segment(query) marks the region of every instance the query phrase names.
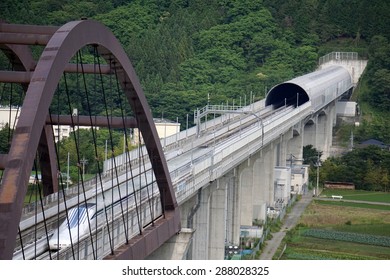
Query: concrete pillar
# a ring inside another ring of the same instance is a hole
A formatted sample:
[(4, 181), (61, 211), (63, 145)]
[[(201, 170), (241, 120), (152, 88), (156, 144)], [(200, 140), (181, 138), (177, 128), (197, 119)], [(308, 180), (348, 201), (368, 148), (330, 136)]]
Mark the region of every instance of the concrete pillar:
[(322, 159), (324, 160), (328, 158), (331, 154), (331, 148), (333, 144), (333, 127), (335, 126), (336, 118), (336, 102), (334, 102), (328, 107), (327, 124), (327, 133), (326, 131), (327, 139), (327, 150), (326, 155), (324, 152)]
[(194, 195), (184, 203), (180, 206), (180, 210), (181, 224), (185, 227), (190, 228), (194, 228), (194, 226), (193, 222), (194, 216), (199, 206), (198, 201), (198, 195)]
[(228, 178), (226, 194), (227, 205), (226, 210), (226, 231), (225, 244), (238, 244), (239, 238), (239, 233), (240, 221), (238, 213), (240, 213), (239, 202), (239, 198), (236, 186), (236, 176), (234, 175), (237, 171), (233, 171), (232, 176)]
[(274, 147), (276, 148), (274, 149), (275, 155), (275, 166), (281, 165), (280, 164), (280, 157), (281, 151), (280, 153), (281, 147), (281, 145), (279, 141), (277, 144), (276, 142)]
[[(289, 158), (292, 154), (295, 158), (292, 159), (302, 159), (303, 155), (303, 140), (302, 133), (299, 132), (295, 130), (291, 133), (293, 134), (287, 145), (288, 149), (288, 156)], [(288, 164), (294, 164), (294, 162), (290, 163)]]
[(210, 187), (212, 190), (211, 194), (210, 207), (210, 221), (209, 240), (209, 250), (208, 259), (215, 260), (220, 260), (224, 259), (225, 244), (226, 236), (226, 226), (227, 214), (226, 210), (227, 206), (227, 188), (228, 182), (226, 177), (221, 177), (212, 183)]
[(314, 147), (316, 147), (317, 146), (316, 141), (317, 140), (316, 133), (316, 122), (315, 124), (314, 120), (310, 120), (304, 125), (303, 142), (303, 146), (311, 145)]
[(326, 136), (327, 128), (327, 118), (325, 114), (325, 113), (322, 112), (317, 118), (317, 124), (316, 143), (315, 148), (319, 151), (323, 151), (321, 152), (326, 153), (327, 147), (327, 134)]
[(252, 199), (254, 194), (252, 193), (254, 185), (253, 178), (253, 171), (251, 167), (247, 165), (246, 161), (240, 165), (246, 166), (242, 170), (239, 175), (240, 197), (240, 217), (241, 225), (245, 225), (250, 226), (252, 225), (253, 207)]
[(239, 183), (238, 181), (240, 197), (240, 225), (252, 226), (254, 220), (256, 219), (260, 220), (264, 219), (264, 205), (269, 205), (273, 204), (274, 196), (273, 192), (274, 170), (276, 158), (276, 149), (277, 145), (271, 144), (265, 147), (259, 152), (251, 156), (251, 158), (241, 164), (239, 168)]
[(188, 255), (188, 259), (200, 260), (213, 259), (224, 259), (225, 243), (238, 244), (239, 238), (239, 230), (240, 212), (237, 208), (238, 195), (235, 186), (236, 180), (234, 171), (216, 180), (200, 190), (197, 195), (197, 199), (192, 198), (191, 201), (186, 202), (187, 207), (183, 210), (187, 215), (187, 225), (192, 226), (195, 230), (192, 242), (192, 250)]
[(207, 187), (202, 188), (201, 192), (199, 196), (199, 208), (194, 216), (193, 221), (195, 230), (193, 241), (192, 259), (197, 260), (206, 260), (210, 257), (208, 256), (209, 240), (209, 233), (210, 229), (209, 228), (210, 224), (209, 220), (210, 214), (210, 191), (211, 193), (210, 185), (206, 186)]
[(286, 162), (289, 157), (288, 150), (288, 143), (292, 136), (292, 129), (290, 129), (287, 133), (280, 135), (280, 139), (278, 153), (277, 157), (278, 159), (276, 165), (277, 166), (286, 166)]
[[(253, 168), (253, 196), (252, 200), (253, 208), (253, 216), (252, 220), (261, 220), (266, 221), (266, 212), (263, 210), (266, 210), (266, 206), (269, 202), (269, 189), (264, 189), (267, 183), (263, 184), (261, 183), (264, 179), (265, 173), (262, 173), (262, 169), (264, 168), (264, 163), (260, 156), (254, 161)], [(260, 153), (257, 154), (260, 155)]]
[(336, 103), (339, 101), (333, 101), (333, 102), (330, 107), (329, 114), (328, 114), (331, 119), (330, 119), (332, 122), (332, 128), (336, 126), (337, 122), (337, 116), (336, 107)]
[(233, 203), (232, 208), (233, 206), (232, 216), (233, 218), (232, 223), (233, 221), (232, 228), (232, 244), (239, 244), (240, 236), (241, 214), (241, 195), (240, 188), (239, 175), (238, 177), (239, 172), (239, 168), (235, 168), (234, 171), (234, 177), (232, 178), (233, 184), (231, 187), (233, 189), (232, 193), (233, 199)]
[[(196, 194), (189, 199), (184, 203), (180, 205), (180, 211), (181, 223), (184, 228), (192, 229), (195, 234), (196, 230), (196, 224), (194, 224), (195, 216), (200, 208), (201, 204), (200, 205), (202, 189), (200, 189), (197, 194)], [(192, 238), (190, 244), (189, 242), (189, 247), (187, 250), (187, 254), (186, 259), (192, 259), (192, 251), (194, 247), (192, 242), (193, 238)]]
[(273, 192), (273, 188), (275, 160), (275, 155), (276, 153), (274, 149), (275, 145), (271, 144), (262, 149), (259, 153), (259, 157), (255, 161), (253, 167), (253, 190), (254, 188), (253, 195), (252, 204), (256, 205), (256, 207), (260, 206), (265, 202), (267, 206), (273, 204), (274, 196)]
[(160, 247), (145, 259), (149, 260), (181, 260), (186, 259), (188, 250), (191, 243), (192, 238), (194, 231), (194, 229), (182, 228), (180, 232), (171, 238), (167, 241)]

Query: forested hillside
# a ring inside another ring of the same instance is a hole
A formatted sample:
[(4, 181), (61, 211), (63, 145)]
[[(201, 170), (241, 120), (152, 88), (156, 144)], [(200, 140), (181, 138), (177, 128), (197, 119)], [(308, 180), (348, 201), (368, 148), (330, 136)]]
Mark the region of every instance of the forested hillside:
[[(380, 55), (388, 55), (388, 48), (386, 39), (390, 38), (389, 20), (390, 5), (387, 1), (351, 0), (347, 1), (337, 0), (243, 0), (186, 0), (161, 1), (157, 0), (110, 0), (85, 1), (81, 0), (3, 0), (0, 4), (0, 18), (10, 23), (41, 24), (60, 25), (83, 17), (92, 18), (102, 22), (109, 27), (120, 40), (135, 67), (155, 116), (161, 116), (184, 121), (187, 113), (192, 115), (193, 110), (206, 104), (208, 95), (211, 103), (218, 104), (228, 102), (238, 104), (240, 99), (248, 102), (251, 94), (257, 99), (261, 99), (269, 88), (282, 81), (315, 69), (319, 57), (330, 51), (357, 51), (364, 56), (368, 56), (368, 46), (373, 43), (372, 48), (382, 48)], [(369, 82), (377, 85), (378, 81), (390, 84), (387, 78), (389, 65), (383, 62), (378, 71)], [(383, 104), (381, 97), (377, 99), (371, 101)], [(369, 54), (378, 56), (377, 50)]]
[[(390, 144), (390, 39), (390, 2), (386, 0), (174, 0), (60, 0), (1, 0), (0, 5), (0, 19), (10, 23), (49, 25), (61, 25), (69, 21), (85, 18), (98, 20), (108, 26), (121, 42), (135, 68), (155, 117), (171, 118), (185, 124), (187, 113), (191, 118), (194, 109), (206, 106), (208, 99), (211, 104), (232, 103), (245, 105), (249, 103), (252, 96), (256, 100), (262, 99), (267, 91), (276, 84), (314, 70), (319, 57), (333, 51), (357, 51), (360, 57), (369, 59), (367, 70), (353, 96), (358, 101), (363, 113), (360, 127), (349, 126), (339, 130), (347, 142), (352, 130), (357, 141), (374, 138)], [(375, 150), (356, 151), (340, 159), (333, 159), (325, 163), (320, 180), (327, 180), (326, 176), (354, 182), (364, 189), (387, 189), (390, 173), (389, 154)], [(0, 132), (0, 150), (8, 145), (9, 139)], [(0, 69), (7, 69), (8, 62), (0, 52)], [(79, 108), (83, 108), (83, 100), (75, 96)], [(121, 146), (119, 133), (114, 146)], [(95, 104), (98, 113), (102, 104)], [(99, 138), (101, 142), (108, 138), (103, 135)], [(60, 160), (66, 160), (64, 154)]]

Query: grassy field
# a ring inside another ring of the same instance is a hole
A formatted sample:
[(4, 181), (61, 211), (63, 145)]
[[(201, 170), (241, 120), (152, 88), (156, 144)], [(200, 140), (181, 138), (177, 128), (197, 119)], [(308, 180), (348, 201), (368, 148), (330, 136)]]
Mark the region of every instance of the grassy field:
[(379, 202), (390, 203), (390, 193), (380, 192), (373, 192), (358, 190), (336, 190), (326, 189), (321, 193), (321, 197), (330, 197), (333, 195), (339, 195), (343, 196), (343, 199), (350, 200), (358, 200), (362, 201)]
[[(287, 234), (282, 247), (287, 244), (286, 249), (280, 259), (296, 259), (300, 260), (319, 259), (338, 259), (353, 260), (360, 259), (367, 260), (390, 259), (390, 208), (371, 209), (370, 204), (360, 203), (350, 203), (335, 201), (313, 201), (305, 211), (301, 218), (297, 227), (289, 232)], [(386, 202), (387, 195), (375, 193), (352, 191), (347, 193), (341, 192), (340, 195), (353, 197), (353, 200), (362, 200), (355, 197), (365, 197), (371, 201)]]
[(361, 208), (372, 209), (385, 210), (390, 211), (390, 205), (371, 204), (365, 203), (352, 202), (340, 200), (318, 200), (317, 203), (326, 205), (345, 206), (356, 207)]

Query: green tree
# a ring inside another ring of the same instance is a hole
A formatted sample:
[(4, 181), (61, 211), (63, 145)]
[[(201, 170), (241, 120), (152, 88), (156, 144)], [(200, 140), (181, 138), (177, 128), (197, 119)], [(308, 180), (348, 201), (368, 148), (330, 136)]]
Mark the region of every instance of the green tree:
[(305, 164), (309, 164), (312, 166), (316, 166), (319, 162), (321, 160), (322, 152), (313, 147), (313, 145), (308, 145), (303, 147), (303, 163)]
[(10, 143), (9, 142), (12, 136), (12, 130), (11, 132), (7, 123), (0, 131), (0, 153), (6, 154), (7, 153), (8, 153)]
[(370, 88), (371, 94), (370, 101), (372, 105), (384, 111), (388, 111), (390, 108), (390, 70), (386, 69), (379, 69), (374, 73), (370, 79), (371, 89)]
[(390, 151), (381, 149), (381, 148), (374, 146), (367, 146), (369, 147), (356, 149), (338, 158), (330, 158), (326, 160), (321, 168), (321, 171), (324, 176), (324, 180), (333, 181), (341, 181), (354, 183), (357, 189), (372, 190), (383, 190), (387, 189), (389, 182), (388, 176), (390, 168)]

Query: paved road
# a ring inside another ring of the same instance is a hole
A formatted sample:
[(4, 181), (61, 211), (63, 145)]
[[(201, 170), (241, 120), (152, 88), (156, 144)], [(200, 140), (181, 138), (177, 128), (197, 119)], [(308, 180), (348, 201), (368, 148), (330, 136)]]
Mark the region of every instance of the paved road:
[(303, 212), (313, 199), (312, 192), (308, 192), (307, 194), (303, 195), (301, 199), (297, 202), (295, 204), (291, 210), (291, 212), (286, 215), (282, 226), (280, 232), (274, 233), (272, 239), (266, 241), (266, 245), (263, 250), (260, 256), (260, 260), (272, 260), (275, 253), (281, 242), (285, 236), (287, 231), (291, 229), (295, 226)]

